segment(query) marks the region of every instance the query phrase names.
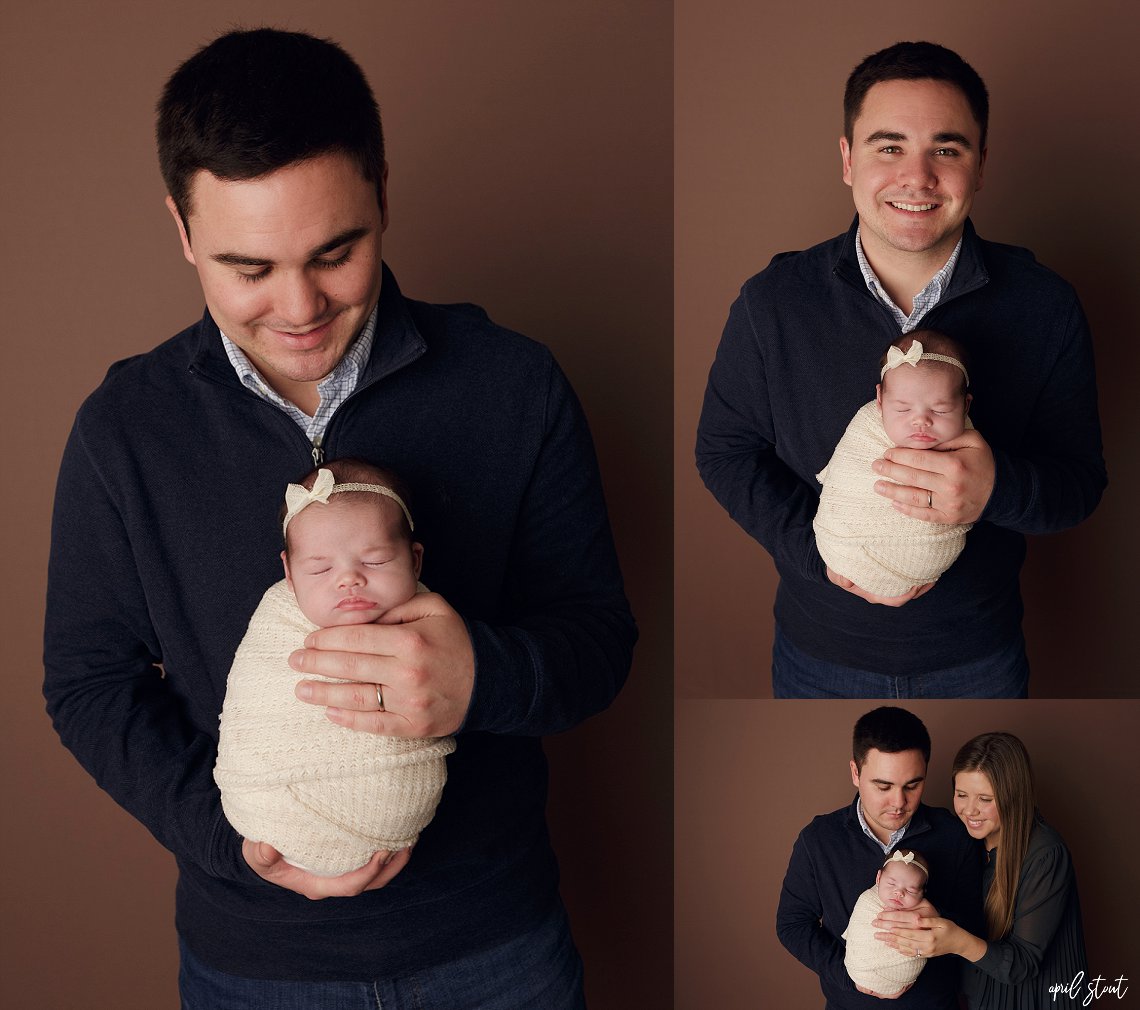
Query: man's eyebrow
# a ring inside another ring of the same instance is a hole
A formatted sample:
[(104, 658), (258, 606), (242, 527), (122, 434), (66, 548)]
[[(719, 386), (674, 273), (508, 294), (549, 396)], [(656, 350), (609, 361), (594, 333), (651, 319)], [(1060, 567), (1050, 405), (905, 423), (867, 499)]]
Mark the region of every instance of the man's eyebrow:
[[(887, 786), (896, 785), (893, 781), (875, 778), (871, 780), (874, 784)], [(905, 786), (913, 785), (924, 781), (925, 776), (921, 776), (912, 779), (903, 784)]]
[(907, 139), (906, 135), (896, 131), (882, 130), (877, 130), (871, 134), (865, 139), (864, 143), (871, 144), (885, 140), (894, 142), (903, 141)]
[[(358, 240), (369, 232), (369, 228), (362, 226), (343, 231), (309, 252), (310, 259), (324, 255), (333, 250)], [(275, 262), (269, 259), (248, 256), (234, 252), (224, 252), (212, 255), (210, 259), (221, 264), (235, 266), (272, 266)]]
[(367, 234), (371, 230), (363, 225), (340, 233), (310, 252), (310, 258), (323, 255), (345, 245), (352, 243)]
[[(941, 144), (954, 143), (966, 149), (972, 149), (972, 144), (966, 136), (958, 132), (952, 131), (943, 131), (935, 134), (930, 138), (933, 143)], [(909, 138), (904, 134), (896, 131), (886, 130), (876, 130), (865, 139), (864, 144), (873, 144), (883, 141), (900, 142), (905, 141)]]
[(948, 131), (935, 134), (931, 139), (936, 143), (953, 143), (968, 149), (972, 149), (972, 144), (966, 136), (960, 133), (952, 131)]

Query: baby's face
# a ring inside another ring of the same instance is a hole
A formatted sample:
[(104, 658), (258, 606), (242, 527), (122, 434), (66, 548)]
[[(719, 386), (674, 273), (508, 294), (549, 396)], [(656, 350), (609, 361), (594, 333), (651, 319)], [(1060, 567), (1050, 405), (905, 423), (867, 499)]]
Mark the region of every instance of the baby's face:
[(306, 618), (321, 627), (371, 623), (393, 607), (414, 597), (422, 559), (422, 547), (407, 536), (399, 506), (385, 497), (370, 495), (375, 501), (333, 498), (329, 504), (312, 503), (290, 521), (288, 532), (290, 551), (282, 553), (286, 578)]
[(896, 862), (892, 862), (880, 870), (876, 878), (877, 893), (885, 908), (901, 910), (912, 909), (918, 906), (923, 900), (925, 888), (925, 875), (922, 870), (912, 865)]
[(905, 363), (888, 371), (877, 389), (877, 400), (887, 435), (895, 445), (921, 449), (931, 449), (963, 433), (970, 396), (962, 391), (962, 373), (956, 367), (923, 362), (916, 367)]

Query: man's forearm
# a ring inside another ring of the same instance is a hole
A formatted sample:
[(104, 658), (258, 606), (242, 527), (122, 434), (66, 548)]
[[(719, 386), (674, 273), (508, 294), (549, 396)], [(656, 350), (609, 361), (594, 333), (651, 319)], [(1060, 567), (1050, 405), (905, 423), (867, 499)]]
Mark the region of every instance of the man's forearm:
[(1041, 391), (1019, 448), (995, 447), (995, 487), (981, 518), (1024, 534), (1052, 533), (1074, 526), (1088, 517), (1098, 504), (1107, 482), (1097, 404), (1097, 396), (1091, 342), (1083, 312), (1074, 299), (1063, 348), (1052, 369), (1050, 383)]
[(777, 935), (783, 946), (799, 961), (825, 981), (835, 985), (850, 984), (843, 962), (843, 946), (824, 929), (818, 918), (814, 919), (808, 918), (803, 909), (797, 910), (786, 904), (782, 896), (777, 916)]
[(611, 535), (594, 448), (578, 401), (561, 371), (551, 361), (544, 434), (514, 531), (511, 567), (505, 578), (499, 620), (467, 620), (475, 655), (475, 683), (464, 729), (541, 736), (567, 729), (608, 706), (627, 678), (637, 631), (626, 597)]
[(819, 505), (818, 488), (809, 487), (776, 453), (764, 372), (745, 311), (739, 300), (734, 305), (710, 372), (697, 433), (696, 466), (707, 488), (736, 523), (768, 550), (780, 571), (792, 571), (820, 583), (826, 580), (823, 563), (816, 548), (812, 523)]
[(463, 729), (527, 735), (544, 735), (562, 731), (607, 708), (626, 680), (637, 633), (628, 609), (616, 604), (610, 608), (568, 608), (564, 614), (534, 618), (519, 626), (495, 627), (482, 622), (468, 622), (476, 657), (475, 690)]
[(1103, 460), (1099, 455), (1074, 458), (1017, 457), (995, 448), (995, 485), (993, 494), (982, 515), (983, 519), (1024, 534), (1042, 534), (1056, 532), (1075, 526), (1091, 514), (1099, 502), (1107, 482)]
[(212, 775), (215, 741), (192, 725), (171, 683), (178, 671), (160, 671), (145, 599), (135, 573), (123, 524), (82, 445), (82, 438), (74, 432), (61, 467), (53, 526), (45, 632), (45, 695), (47, 707), (63, 743), (109, 794), (176, 855), (204, 866), (210, 873), (235, 879), (244, 876), (236, 837), (224, 820)]

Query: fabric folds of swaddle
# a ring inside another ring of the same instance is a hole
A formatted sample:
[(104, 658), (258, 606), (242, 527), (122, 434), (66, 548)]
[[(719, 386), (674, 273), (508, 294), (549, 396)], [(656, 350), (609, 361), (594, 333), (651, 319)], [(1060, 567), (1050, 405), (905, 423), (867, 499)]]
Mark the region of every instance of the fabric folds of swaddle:
[(874, 936), (875, 930), (871, 923), (884, 907), (876, 889), (872, 887), (863, 892), (858, 899), (846, 929), (842, 935), (846, 943), (845, 968), (855, 984), (883, 996), (892, 996), (915, 981), (925, 965), (928, 958), (903, 954)]
[(220, 725), (220, 739), (214, 777), (221, 791), (223, 811), (232, 826), (245, 838), (271, 843), (289, 862), (323, 875), (337, 875), (362, 866), (376, 850), (398, 850), (412, 845), (435, 813), (446, 779), (446, 756), (456, 749), (453, 738), (402, 738), (355, 731), (329, 722), (322, 707), (301, 702), (293, 695), (298, 676), (288, 664), (288, 657), (316, 627), (302, 614), (288, 585), (282, 580), (267, 591), (254, 614), (231, 667)]
[(849, 424), (828, 465), (816, 476), (823, 486), (814, 525), (817, 547), (827, 566), (868, 592), (885, 597), (899, 596), (913, 587), (937, 580), (958, 558), (972, 524), (945, 524), (925, 522), (900, 513), (891, 506), (890, 500), (874, 493), (873, 486), (878, 477), (871, 471), (871, 463), (894, 445), (886, 433), (875, 400), (861, 407)]

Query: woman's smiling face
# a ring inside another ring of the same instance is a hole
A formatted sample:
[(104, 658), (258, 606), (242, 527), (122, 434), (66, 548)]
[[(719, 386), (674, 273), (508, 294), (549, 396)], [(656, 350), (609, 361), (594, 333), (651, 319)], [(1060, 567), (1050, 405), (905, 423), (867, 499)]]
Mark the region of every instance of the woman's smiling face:
[(954, 778), (954, 806), (955, 812), (973, 838), (983, 840), (987, 850), (993, 849), (997, 843), (1001, 828), (1000, 816), (992, 784), (986, 775), (979, 771), (959, 771)]

